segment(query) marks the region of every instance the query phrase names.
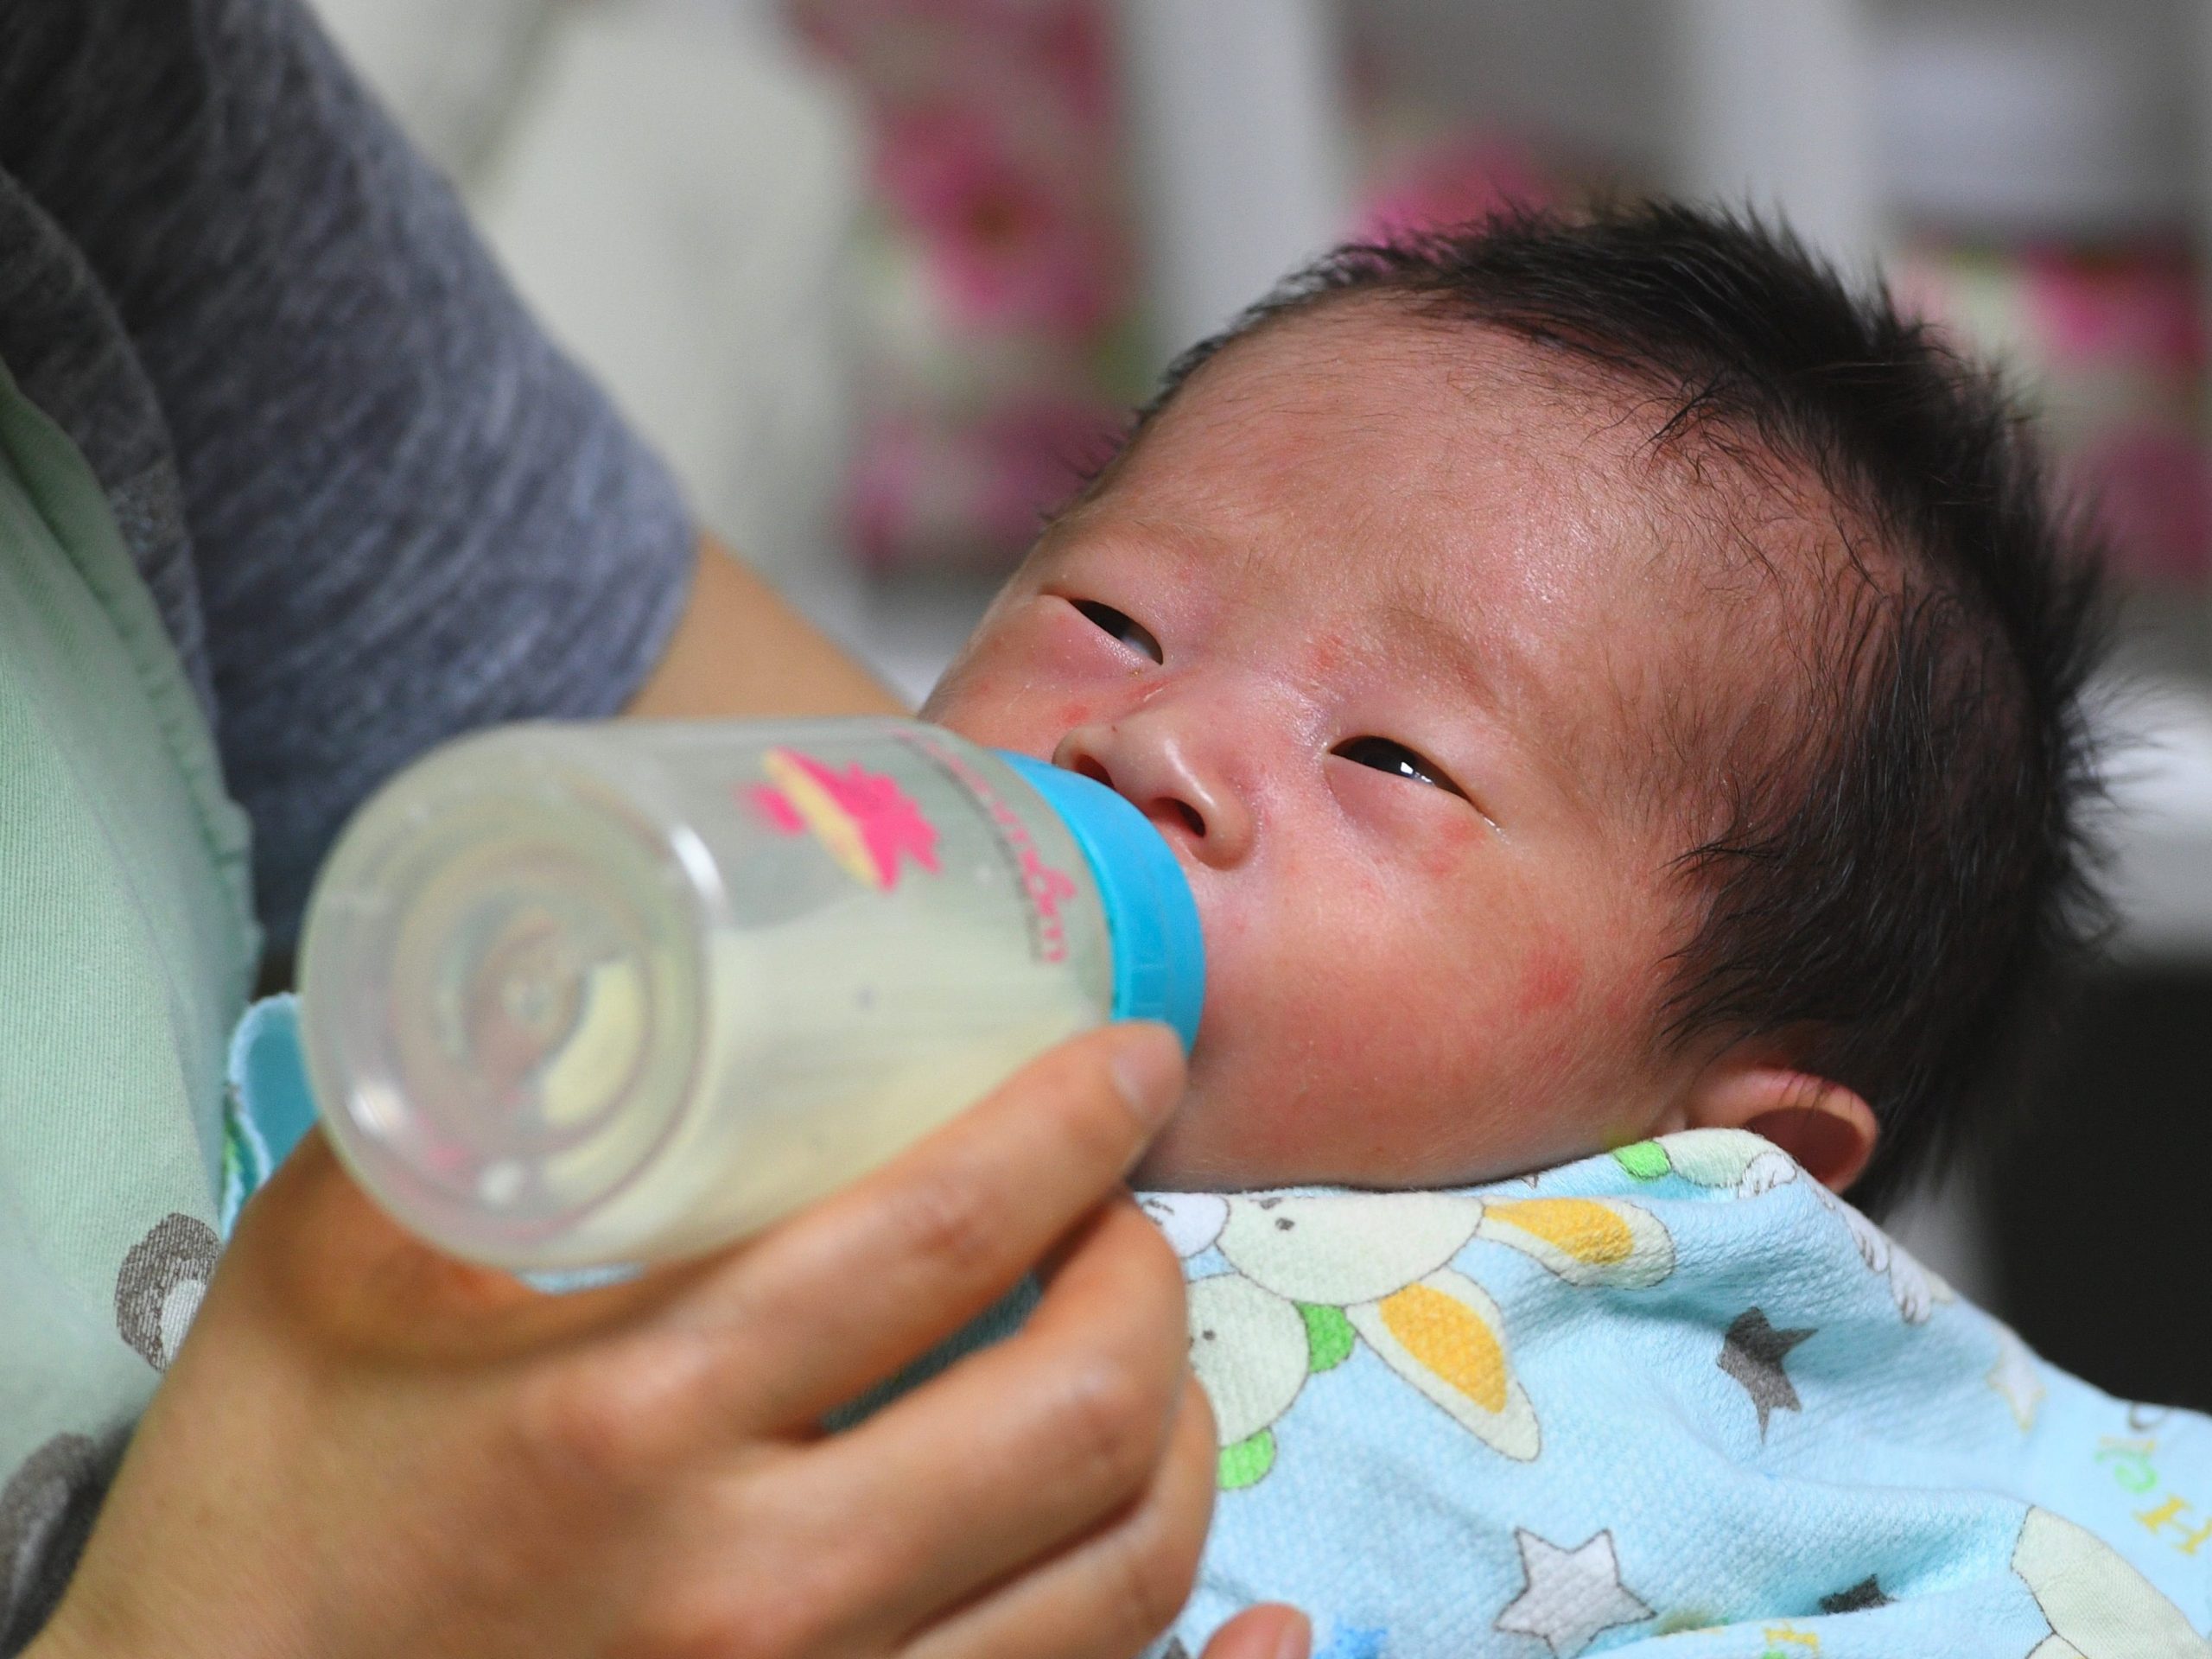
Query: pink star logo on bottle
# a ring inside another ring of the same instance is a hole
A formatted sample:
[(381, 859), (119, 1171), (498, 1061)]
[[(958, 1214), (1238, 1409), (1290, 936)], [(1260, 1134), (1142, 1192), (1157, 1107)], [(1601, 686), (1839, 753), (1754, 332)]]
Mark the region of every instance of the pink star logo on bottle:
[(895, 889), (903, 872), (902, 858), (929, 874), (938, 874), (938, 831), (893, 777), (865, 771), (855, 761), (841, 772), (811, 755), (778, 747), (768, 751), (761, 762), (770, 781), (747, 791), (753, 804), (770, 824), (784, 835), (811, 832), (842, 868), (863, 884), (885, 893)]

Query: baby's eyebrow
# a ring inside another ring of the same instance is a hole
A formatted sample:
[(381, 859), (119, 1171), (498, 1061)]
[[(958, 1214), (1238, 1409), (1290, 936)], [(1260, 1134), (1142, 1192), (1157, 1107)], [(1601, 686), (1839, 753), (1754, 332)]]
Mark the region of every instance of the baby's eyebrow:
[(1181, 567), (1218, 562), (1224, 555), (1224, 546), (1204, 529), (1188, 523), (1159, 517), (1117, 512), (1100, 513), (1094, 509), (1071, 507), (1032, 548), (1030, 557), (1059, 561), (1082, 555), (1136, 556), (1148, 562), (1167, 561)]
[[(1378, 601), (1373, 610), (1380, 639), (1389, 651), (1403, 652), (1410, 637), (1414, 652), (1469, 690), (1471, 709), (1533, 765), (1550, 775), (1567, 796), (1586, 810), (1596, 810), (1587, 763), (1588, 733), (1576, 709), (1562, 710), (1538, 660), (1507, 632), (1479, 628), (1480, 606), (1469, 596), (1448, 594), (1441, 586), (1414, 577), (1402, 585), (1402, 591)], [(1463, 626), (1442, 619), (1454, 612), (1471, 619)]]
[[(1517, 702), (1518, 652), (1507, 643), (1478, 639), (1476, 629), (1441, 620), (1447, 608), (1437, 596), (1422, 592), (1427, 583), (1406, 583), (1408, 590), (1381, 598), (1371, 609), (1378, 641), (1393, 655), (1403, 653), (1408, 647), (1469, 686), (1483, 706), (1503, 719)], [(1465, 613), (1474, 608), (1463, 601), (1456, 608)]]

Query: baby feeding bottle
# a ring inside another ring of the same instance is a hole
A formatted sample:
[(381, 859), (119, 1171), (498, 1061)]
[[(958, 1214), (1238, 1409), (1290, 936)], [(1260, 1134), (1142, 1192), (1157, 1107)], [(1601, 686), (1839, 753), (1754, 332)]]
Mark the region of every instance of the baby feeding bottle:
[(511, 727), (449, 744), (393, 780), (355, 817), (319, 876), (301, 961), (301, 1025), (308, 1073), (332, 1141), (359, 1179), (400, 1220), (454, 1254), (512, 1269), (566, 1268), (673, 1258), (741, 1237), (886, 1160), (1063, 1037), (1114, 1017), (1160, 1018), (1192, 1040), (1204, 989), (1204, 952), (1196, 912), (1174, 855), (1136, 808), (1092, 780), (908, 721), (838, 719), (795, 722), (548, 724)]

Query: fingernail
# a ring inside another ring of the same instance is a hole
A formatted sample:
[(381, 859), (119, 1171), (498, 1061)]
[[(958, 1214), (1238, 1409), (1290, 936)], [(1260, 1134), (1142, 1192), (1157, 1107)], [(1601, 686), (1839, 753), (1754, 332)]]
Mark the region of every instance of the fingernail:
[(1282, 1621), (1271, 1659), (1309, 1659), (1312, 1648), (1312, 1627), (1309, 1619), (1300, 1611), (1294, 1611)]
[(1179, 1042), (1167, 1027), (1149, 1022), (1133, 1022), (1122, 1037), (1109, 1062), (1116, 1089), (1140, 1122), (1149, 1130), (1166, 1122), (1180, 1099), (1185, 1082), (1185, 1066)]

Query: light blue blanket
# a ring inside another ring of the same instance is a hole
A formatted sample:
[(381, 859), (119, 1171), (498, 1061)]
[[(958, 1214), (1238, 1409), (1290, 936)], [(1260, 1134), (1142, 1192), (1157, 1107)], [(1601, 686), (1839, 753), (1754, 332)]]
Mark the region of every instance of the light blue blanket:
[(1319, 1659), (1567, 1659), (1597, 1651), (1736, 1659), (2075, 1659), (2212, 1652), (2212, 1419), (2118, 1402), (2037, 1360), (2004, 1325), (1967, 1304), (1764, 1141), (1735, 1131), (1681, 1134), (1503, 1185), (1452, 1192), (1147, 1195), (1143, 1201), (1186, 1259), (1194, 1363), (1218, 1419), (1222, 1490), (1196, 1595), (1160, 1651), (1195, 1653), (1220, 1621), (1255, 1600), (1289, 1600), (1314, 1615)]

